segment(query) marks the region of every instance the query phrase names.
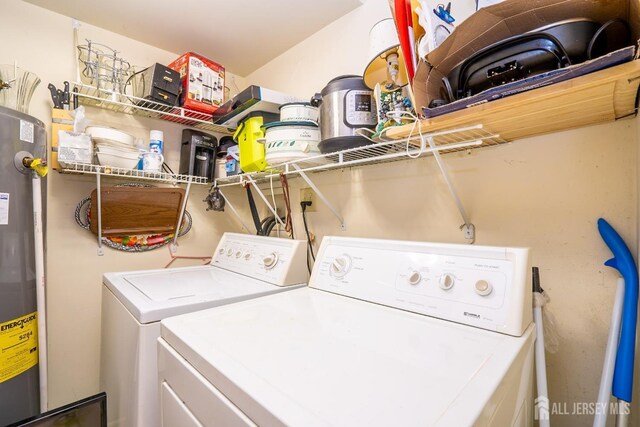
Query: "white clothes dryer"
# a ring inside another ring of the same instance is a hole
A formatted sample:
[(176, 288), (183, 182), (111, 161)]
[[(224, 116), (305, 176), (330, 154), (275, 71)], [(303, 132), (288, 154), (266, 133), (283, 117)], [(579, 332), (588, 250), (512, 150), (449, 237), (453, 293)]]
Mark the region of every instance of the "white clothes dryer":
[(109, 425), (128, 427), (156, 427), (160, 425), (159, 396), (157, 374), (157, 340), (160, 334), (160, 320), (172, 316), (258, 297), (304, 286), (308, 279), (305, 241), (229, 233), (225, 233), (219, 243), (209, 265), (193, 267), (114, 273), (108, 273), (103, 276), (102, 306), (101, 389), (107, 392)]
[(163, 426), (259, 425), (264, 426), (391, 426), (531, 426), (533, 418), (533, 346), (535, 335), (531, 317), (531, 295), (527, 249), (327, 237), (323, 240), (308, 287), (222, 307), (218, 307), (163, 320), (159, 342), (159, 371)]

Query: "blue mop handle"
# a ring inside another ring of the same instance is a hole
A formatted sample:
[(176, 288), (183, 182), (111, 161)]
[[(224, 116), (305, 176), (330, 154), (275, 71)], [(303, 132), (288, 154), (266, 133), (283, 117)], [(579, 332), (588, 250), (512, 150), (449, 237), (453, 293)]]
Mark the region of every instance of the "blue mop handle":
[(612, 390), (613, 396), (627, 402), (632, 402), (635, 344), (638, 302), (638, 271), (633, 257), (626, 244), (620, 236), (606, 220), (601, 217), (598, 221), (598, 229), (603, 239), (613, 254), (613, 258), (605, 262), (605, 265), (617, 269), (624, 279), (625, 283), (622, 317), (622, 323), (615, 366)]

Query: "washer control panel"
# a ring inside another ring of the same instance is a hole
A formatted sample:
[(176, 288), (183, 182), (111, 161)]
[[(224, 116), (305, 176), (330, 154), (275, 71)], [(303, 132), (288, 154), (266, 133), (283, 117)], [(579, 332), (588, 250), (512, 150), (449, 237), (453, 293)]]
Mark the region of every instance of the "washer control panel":
[(280, 286), (284, 286), (305, 283), (309, 280), (306, 264), (306, 241), (232, 233), (225, 233), (221, 239), (212, 257), (211, 265), (268, 282)]
[(531, 289), (529, 282), (528, 249), (396, 241), (331, 237), (324, 237), (309, 285), (316, 288), (400, 309), (517, 336), (521, 335), (531, 322)]

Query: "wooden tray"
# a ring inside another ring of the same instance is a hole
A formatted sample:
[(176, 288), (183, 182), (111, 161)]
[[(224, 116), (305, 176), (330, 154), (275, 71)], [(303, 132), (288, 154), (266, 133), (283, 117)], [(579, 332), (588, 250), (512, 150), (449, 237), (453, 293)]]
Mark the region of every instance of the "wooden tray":
[[(523, 138), (612, 121), (636, 115), (636, 98), (640, 84), (640, 59), (555, 84), (479, 105), (433, 118), (420, 121), (421, 131), (425, 133), (480, 124), (488, 131), (499, 135), (501, 139), (507, 142)], [(392, 128), (385, 135), (392, 139), (401, 139), (411, 134), (418, 135), (418, 130), (411, 124)]]
[[(133, 235), (144, 234), (175, 233), (181, 207), (185, 192), (183, 188), (135, 187), (123, 187), (103, 186), (101, 193), (102, 215), (101, 223), (103, 236)], [(96, 235), (98, 234), (97, 206), (97, 192), (95, 189), (91, 194), (90, 231)]]

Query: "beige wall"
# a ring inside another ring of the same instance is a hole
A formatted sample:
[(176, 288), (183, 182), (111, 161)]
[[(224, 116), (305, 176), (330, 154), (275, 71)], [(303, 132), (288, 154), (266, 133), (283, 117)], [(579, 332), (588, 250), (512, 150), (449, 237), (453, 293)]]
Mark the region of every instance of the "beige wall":
[[(632, 248), (637, 247), (638, 189), (637, 159), (640, 128), (640, 120), (634, 119), (528, 139), (497, 147), (444, 156), (454, 183), (477, 231), (477, 244), (526, 246), (531, 248), (531, 263), (540, 267), (542, 285), (553, 300), (549, 308), (556, 317), (561, 340), (559, 352), (547, 355), (551, 402), (566, 402), (569, 409), (574, 402), (590, 402), (596, 399), (617, 274), (601, 264), (611, 256), (597, 232), (596, 221), (600, 216), (608, 219)], [(328, 234), (463, 243), (463, 237), (458, 228), (462, 221), (432, 158), (425, 159), (336, 171), (313, 176), (314, 181), (345, 217), (347, 231), (341, 233), (336, 218), (322, 205), (317, 212), (308, 214), (309, 226), (319, 239)], [(386, 0), (369, 0), (360, 8), (330, 25), (247, 77), (248, 81), (306, 97), (320, 90), (329, 79), (340, 74), (362, 73), (366, 65), (368, 28), (388, 13)], [(558, 426), (583, 426), (592, 422), (592, 417), (554, 416), (551, 421)], [(299, 213), (294, 220), (298, 236), (302, 238), (302, 224)], [(299, 191), (292, 191), (294, 205), (299, 205)], [(290, 182), (297, 187), (305, 185), (300, 179)], [(640, 410), (634, 402), (634, 411)]]
[[(632, 247), (638, 247), (638, 142), (640, 138), (640, 120), (635, 119), (519, 141), (504, 146), (445, 156), (458, 191), (477, 230), (477, 244), (531, 246), (532, 263), (541, 268), (542, 285), (553, 299), (550, 308), (557, 318), (562, 339), (559, 353), (548, 355), (551, 400), (555, 402), (581, 402), (595, 399), (616, 275), (602, 264), (610, 255), (596, 232), (595, 220), (601, 216), (608, 218)], [(161, 267), (170, 259), (166, 249), (145, 254), (123, 254), (107, 249), (104, 257), (96, 257), (96, 245), (92, 235), (76, 226), (73, 219), (74, 205), (96, 187), (92, 177), (53, 174), (49, 175), (48, 250), (48, 282), (51, 406), (57, 406), (98, 391), (100, 288), (100, 275), (105, 271)], [(345, 217), (347, 232), (340, 232), (337, 221), (323, 205), (309, 215), (309, 225), (319, 240), (325, 234), (452, 242), (463, 242), (458, 214), (431, 157), (424, 159), (330, 172), (312, 177)], [(388, 13), (385, 0), (367, 0), (363, 6), (330, 25), (250, 75), (235, 81), (241, 90), (248, 82), (306, 97), (320, 90), (331, 77), (348, 73), (362, 73), (367, 62), (368, 29)], [(31, 113), (49, 124), (50, 104), (46, 83), (60, 84), (76, 75), (73, 66), (74, 53), (70, 19), (16, 0), (6, 0), (0, 18), (0, 39), (6, 40), (0, 53), (0, 63), (10, 63), (17, 58), (19, 65), (38, 74), (43, 80), (32, 101)], [(209, 254), (220, 232), (239, 229), (237, 220), (230, 214), (205, 213), (201, 202), (205, 189), (200, 187), (193, 195), (188, 209), (194, 216), (194, 229), (181, 243), (179, 254)], [(91, 38), (115, 47), (136, 64), (168, 61), (177, 55), (83, 24), (81, 38)], [(149, 128), (162, 128), (169, 142), (180, 135), (181, 127), (152, 120), (106, 114), (95, 110), (89, 112), (96, 123), (119, 126), (144, 138)], [(241, 209), (246, 223), (251, 223), (242, 194), (238, 188), (227, 190), (232, 199)], [(556, 417), (553, 425), (584, 426), (591, 418)], [(178, 161), (177, 146), (167, 142), (167, 160), (174, 167)], [(292, 183), (293, 204), (299, 204), (300, 179)], [(298, 212), (294, 218), (298, 237), (302, 237), (302, 220)]]
[[(48, 311), (50, 407), (55, 407), (97, 392), (99, 388), (100, 302), (101, 275), (107, 271), (161, 268), (171, 259), (166, 248), (143, 254), (122, 253), (106, 248), (104, 256), (98, 257), (96, 253), (97, 245), (93, 235), (77, 226), (74, 220), (75, 205), (97, 187), (93, 176), (62, 175), (56, 172), (48, 174), (47, 251), (47, 293)], [(61, 88), (63, 80), (75, 80), (73, 33), (71, 19), (17, 0), (5, 0), (0, 17), (0, 39), (3, 43), (0, 53), (0, 63), (12, 63), (16, 59), (19, 66), (38, 75), (42, 81), (32, 99), (30, 113), (44, 122), (50, 132), (51, 100), (46, 86), (50, 82)], [(205, 212), (202, 201), (208, 188), (204, 186), (194, 186), (188, 207), (194, 221), (193, 230), (179, 242), (178, 255), (210, 255), (221, 233), (227, 230), (237, 230), (237, 226), (219, 214)], [(88, 109), (88, 116), (94, 124), (117, 127), (148, 140), (149, 129), (162, 129), (165, 134), (165, 155), (168, 164), (177, 171), (181, 126), (155, 120), (115, 114), (108, 114), (101, 110)], [(167, 63), (176, 58), (178, 54), (161, 50), (83, 23), (80, 32), (81, 44), (87, 38), (107, 45), (117, 50), (133, 64), (143, 66), (156, 62)], [(244, 79), (235, 76), (238, 86), (244, 86)], [(103, 180), (103, 184), (114, 184), (119, 181)], [(183, 261), (176, 261), (175, 266), (188, 265)]]

